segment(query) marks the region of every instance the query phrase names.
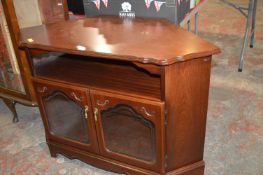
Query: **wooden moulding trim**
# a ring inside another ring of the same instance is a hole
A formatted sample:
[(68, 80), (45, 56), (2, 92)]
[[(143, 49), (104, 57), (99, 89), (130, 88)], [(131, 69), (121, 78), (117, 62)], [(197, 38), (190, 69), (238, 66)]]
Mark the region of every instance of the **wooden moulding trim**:
[(27, 99), (27, 95), (21, 92), (5, 88), (0, 87), (0, 97), (2, 93), (3, 94), (4, 94), (8, 96), (12, 96), (16, 97), (20, 99)]
[(148, 100), (156, 102), (163, 102), (163, 100), (161, 99), (147, 96), (139, 95), (141, 94), (128, 93), (124, 91), (109, 89), (101, 88), (99, 87), (82, 84), (76, 83), (68, 82), (61, 80), (49, 78), (44, 77), (40, 76), (37, 76), (32, 78), (32, 81), (38, 83), (46, 83), (50, 84), (52, 82), (53, 84), (64, 85), (76, 87), (84, 88), (87, 90), (93, 90), (102, 91), (102, 92), (114, 94), (124, 96), (126, 97), (137, 98)]
[(31, 101), (27, 100), (23, 99), (25, 98), (20, 98), (14, 95), (9, 95), (0, 93), (0, 98), (8, 99), (13, 100), (19, 103), (27, 106), (31, 106), (33, 107), (37, 106), (37, 104)]
[[(126, 173), (140, 175), (161, 175), (161, 174), (143, 169), (114, 160), (100, 156), (100, 155), (93, 154), (89, 152), (80, 150), (79, 149), (64, 145), (61, 145), (57, 143), (51, 142), (47, 142), (50, 147), (51, 155), (56, 156), (56, 154), (61, 154), (71, 159), (78, 159), (89, 164), (99, 168), (117, 173)], [(183, 174), (191, 172), (200, 168), (204, 168), (205, 164), (204, 161), (201, 161), (185, 166), (176, 170), (166, 173), (166, 175), (183, 175)]]
[(24, 43), (20, 41), (19, 46), (20, 49), (25, 50), (25, 48), (32, 49), (37, 49), (56, 52), (61, 52), (69, 54), (73, 54), (77, 55), (95, 57), (107, 59), (121, 60), (126, 61), (137, 62), (147, 64), (166, 65), (168, 65), (176, 61), (177, 59), (175, 58), (172, 62), (167, 59), (161, 60), (157, 60), (153, 58), (144, 58), (138, 57), (131, 55), (117, 55), (105, 53), (103, 53), (92, 51), (82, 51), (69, 49), (56, 47), (43, 45), (39, 44), (34, 44)]
[[(140, 175), (161, 175), (158, 173), (143, 169), (130, 165), (114, 160), (100, 156), (100, 155), (93, 154), (89, 152), (80, 150), (72, 147), (67, 146), (52, 142), (48, 142), (48, 145), (51, 146), (51, 154), (61, 154), (66, 156), (71, 159), (75, 159), (75, 158), (94, 166), (97, 167), (114, 172), (119, 173), (134, 173)], [(112, 168), (106, 168), (110, 166)]]
[(160, 66), (153, 64), (145, 64), (137, 62), (131, 62), (137, 67), (143, 69), (147, 71), (152, 74), (159, 75), (161, 74), (161, 66)]
[(23, 94), (21, 95), (17, 93), (14, 93), (5, 91), (3, 92), (16, 97), (31, 101), (35, 101), (34, 97), (33, 99), (33, 94), (31, 94), (33, 88), (30, 80), (28, 72), (26, 72), (27, 68), (27, 65), (23, 64), (22, 58), (23, 60), (23, 54), (22, 56), (23, 51), (21, 51), (18, 49), (19, 37), (19, 31), (20, 31), (17, 19), (15, 12), (14, 6), (13, 5), (13, 1), (9, 0), (1, 0), (3, 7), (3, 11), (4, 9), (5, 16), (8, 26), (8, 28), (10, 35), (13, 47), (16, 57), (17, 62), (19, 67), (21, 77), (26, 94)]
[(180, 175), (194, 170), (205, 166), (205, 162), (203, 160), (186, 166), (180, 168), (173, 171), (168, 172), (167, 175)]
[(24, 50), (25, 48), (32, 49), (37, 49), (50, 51), (57, 52), (61, 52), (70, 54), (74, 54), (84, 56), (96, 57), (101, 58), (119, 60), (135, 62), (137, 62), (145, 64), (153, 64), (157, 65), (164, 66), (176, 63), (177, 62), (181, 62), (201, 57), (204, 57), (216, 54), (218, 54), (221, 52), (219, 48), (212, 50), (207, 51), (205, 52), (191, 53), (170, 58), (164, 58), (160, 60), (153, 58), (138, 57), (131, 55), (118, 55), (106, 53), (91, 51), (84, 51), (74, 50), (66, 48), (42, 45), (40, 44), (25, 43), (21, 41), (19, 43), (19, 48)]

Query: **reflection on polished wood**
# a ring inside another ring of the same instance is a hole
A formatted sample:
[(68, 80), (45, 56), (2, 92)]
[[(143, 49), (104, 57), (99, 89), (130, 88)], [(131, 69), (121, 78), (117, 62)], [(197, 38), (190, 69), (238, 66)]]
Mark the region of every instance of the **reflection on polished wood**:
[[(65, 82), (72, 82), (80, 84), (84, 86), (89, 86), (105, 88), (109, 89), (113, 89), (121, 91), (125, 89), (125, 91), (130, 93), (147, 96), (154, 98), (161, 98), (160, 89), (160, 73), (154, 74), (149, 73), (143, 69), (139, 68), (135, 65), (129, 62), (120, 61), (104, 60), (100, 60), (96, 58), (80, 56), (65, 54), (57, 54), (51, 53), (38, 58), (33, 58), (34, 64), (34, 68), (35, 76), (44, 77), (51, 79), (57, 79), (61, 80)], [(156, 68), (160, 69), (160, 66), (155, 66)]]
[(27, 51), (27, 58), (31, 66), (31, 70), (42, 118), (45, 128), (47, 141), (51, 155), (54, 157), (58, 154), (62, 154), (70, 158), (76, 158), (95, 166), (106, 170), (129, 175), (204, 175), (204, 164), (203, 157), (211, 64), (212, 55), (221, 51), (217, 47), (191, 34), (164, 20), (141, 19), (126, 20), (115, 17), (97, 17), (80, 20), (60, 22), (22, 30), (20, 46)]
[[(218, 48), (190, 33), (185, 32), (184, 30), (165, 20), (157, 20), (137, 18), (132, 20), (122, 19), (114, 17), (95, 17), (85, 19), (62, 22), (23, 29), (21, 32), (21, 42), (20, 46), (24, 47), (50, 50), (57, 51), (61, 51), (69, 53), (115, 59), (119, 59), (131, 61), (136, 61), (144, 63), (154, 63), (160, 65), (165, 65), (174, 63), (180, 61), (207, 56), (220, 52)], [(33, 39), (33, 42), (32, 42), (28, 39)]]

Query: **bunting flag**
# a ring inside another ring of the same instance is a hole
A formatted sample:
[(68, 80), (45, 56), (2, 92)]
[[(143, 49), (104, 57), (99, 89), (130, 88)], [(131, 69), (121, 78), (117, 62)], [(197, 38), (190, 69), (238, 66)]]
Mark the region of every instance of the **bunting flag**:
[(178, 4), (180, 5), (180, 3), (184, 0), (178, 0)]
[(146, 7), (149, 8), (151, 4), (151, 2), (154, 0), (145, 0)]
[(108, 5), (108, 0), (102, 0), (105, 6), (107, 7)]
[(92, 1), (96, 6), (99, 11), (100, 9), (100, 0), (92, 0)]
[(165, 2), (155, 1), (154, 0), (155, 7), (158, 13), (160, 11), (161, 7)]

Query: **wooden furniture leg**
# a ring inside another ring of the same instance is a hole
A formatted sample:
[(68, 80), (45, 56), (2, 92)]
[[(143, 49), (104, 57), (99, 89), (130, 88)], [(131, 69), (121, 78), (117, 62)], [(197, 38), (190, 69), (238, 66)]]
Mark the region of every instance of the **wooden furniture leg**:
[(199, 13), (197, 13), (199, 12), (195, 13), (195, 35), (198, 35), (198, 31), (199, 19)]
[(30, 101), (25, 100), (9, 96), (5, 94), (0, 93), (0, 98), (4, 100), (3, 101), (9, 109), (13, 114), (13, 123), (15, 123), (19, 122), (19, 120), (17, 112), (15, 106), (17, 103), (21, 104), (25, 106), (33, 107), (37, 107), (37, 104)]
[(15, 106), (17, 102), (13, 100), (5, 98), (3, 98), (3, 101), (9, 109), (13, 114), (13, 123), (15, 123), (19, 122), (19, 120)]

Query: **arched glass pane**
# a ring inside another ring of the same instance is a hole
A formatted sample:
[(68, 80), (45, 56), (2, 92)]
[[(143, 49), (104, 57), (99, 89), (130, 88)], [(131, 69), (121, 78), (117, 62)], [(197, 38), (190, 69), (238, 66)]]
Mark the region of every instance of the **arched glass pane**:
[(103, 130), (105, 143), (106, 144), (106, 148), (113, 152), (119, 153), (140, 159), (148, 161), (154, 161), (156, 153), (155, 147), (156, 143), (155, 138), (155, 127), (153, 123), (145, 118), (139, 114), (131, 107), (123, 104), (119, 104), (114, 107), (104, 111), (102, 111), (101, 116)]
[(59, 91), (55, 91), (50, 95), (46, 97), (43, 98), (43, 102), (48, 121), (49, 129), (52, 134), (58, 136), (70, 139), (76, 141), (88, 144), (89, 142), (87, 122), (84, 116), (84, 109), (68, 97), (63, 93)]

